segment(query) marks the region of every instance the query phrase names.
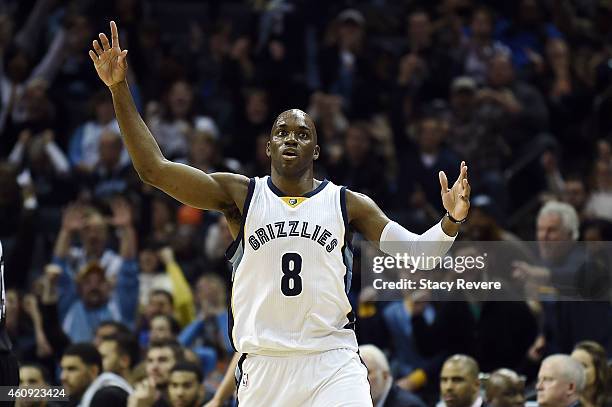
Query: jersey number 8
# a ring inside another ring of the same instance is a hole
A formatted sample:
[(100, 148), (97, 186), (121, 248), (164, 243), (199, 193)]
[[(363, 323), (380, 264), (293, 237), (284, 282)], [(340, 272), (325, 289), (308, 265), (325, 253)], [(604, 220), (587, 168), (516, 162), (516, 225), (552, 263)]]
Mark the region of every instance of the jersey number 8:
[(296, 296), (300, 294), (302, 290), (302, 280), (299, 274), (301, 272), (302, 264), (302, 257), (297, 253), (289, 252), (291, 253), (285, 253), (282, 257), (282, 268), (283, 276), (281, 280), (281, 291), (286, 296)]

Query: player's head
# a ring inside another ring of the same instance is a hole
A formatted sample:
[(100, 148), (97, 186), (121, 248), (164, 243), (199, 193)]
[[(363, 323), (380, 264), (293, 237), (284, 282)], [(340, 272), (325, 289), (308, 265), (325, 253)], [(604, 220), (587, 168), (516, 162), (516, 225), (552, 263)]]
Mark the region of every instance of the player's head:
[(61, 368), (61, 382), (69, 396), (75, 399), (79, 399), (93, 381), (102, 371), (102, 359), (100, 354), (92, 343), (77, 343), (69, 346), (65, 351), (60, 362)]
[(310, 116), (304, 112), (298, 109), (292, 109), (284, 112), (279, 115), (274, 122), (268, 143), (266, 153), (271, 159), (273, 171), (276, 171), (279, 175), (293, 178), (298, 176), (307, 171), (312, 170), (314, 160), (318, 159), (320, 153), (320, 149), (317, 143), (317, 135), (314, 122)]
[(499, 369), (491, 374), (486, 384), (486, 397), (487, 405), (494, 407), (519, 407), (523, 406), (525, 402), (524, 391), (524, 380), (513, 371), (508, 369)]
[(464, 355), (453, 355), (445, 361), (440, 376), (440, 391), (443, 399), (447, 407), (469, 407), (474, 403), (478, 396), (480, 387), (479, 377), (479, 367), (476, 361), (471, 357)]
[(170, 372), (168, 390), (169, 397), (172, 407), (195, 407), (201, 405), (204, 394), (204, 389), (202, 385), (203, 375), (201, 370), (197, 364), (184, 361), (176, 364)]

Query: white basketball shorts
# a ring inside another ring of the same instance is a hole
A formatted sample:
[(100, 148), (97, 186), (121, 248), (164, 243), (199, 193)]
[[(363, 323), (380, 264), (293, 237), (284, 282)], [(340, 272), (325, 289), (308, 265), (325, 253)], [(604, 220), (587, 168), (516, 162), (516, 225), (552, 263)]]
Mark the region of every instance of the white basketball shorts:
[(236, 370), (238, 406), (243, 407), (372, 407), (367, 369), (356, 352), (346, 349), (339, 349), (318, 353), (295, 356), (265, 356), (248, 354), (242, 356)]

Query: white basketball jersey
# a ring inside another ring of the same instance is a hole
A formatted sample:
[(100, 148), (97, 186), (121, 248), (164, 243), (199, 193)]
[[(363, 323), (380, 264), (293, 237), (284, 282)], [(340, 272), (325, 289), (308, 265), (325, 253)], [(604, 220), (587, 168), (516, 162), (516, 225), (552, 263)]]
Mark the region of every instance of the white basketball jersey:
[(316, 189), (301, 197), (288, 197), (273, 184), (270, 177), (251, 179), (244, 207), (240, 234), (227, 253), (233, 266), (231, 299), (230, 330), (232, 342), (238, 352), (273, 356), (319, 352), (342, 348), (357, 350), (353, 312), (347, 296), (351, 278), (352, 256), (348, 239), (345, 189), (325, 180)]

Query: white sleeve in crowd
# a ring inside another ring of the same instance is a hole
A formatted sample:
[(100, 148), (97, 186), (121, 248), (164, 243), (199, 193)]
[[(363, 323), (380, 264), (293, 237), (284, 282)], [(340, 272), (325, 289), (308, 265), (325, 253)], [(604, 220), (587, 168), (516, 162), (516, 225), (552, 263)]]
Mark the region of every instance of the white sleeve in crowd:
[(70, 166), (67, 158), (60, 148), (59, 148), (55, 142), (51, 141), (45, 145), (45, 150), (50, 159), (53, 166), (58, 173), (64, 174), (69, 172)]

